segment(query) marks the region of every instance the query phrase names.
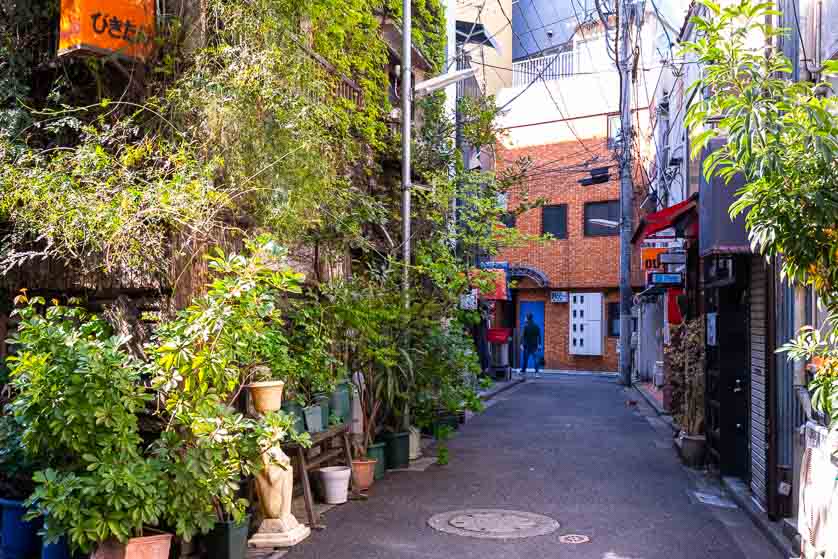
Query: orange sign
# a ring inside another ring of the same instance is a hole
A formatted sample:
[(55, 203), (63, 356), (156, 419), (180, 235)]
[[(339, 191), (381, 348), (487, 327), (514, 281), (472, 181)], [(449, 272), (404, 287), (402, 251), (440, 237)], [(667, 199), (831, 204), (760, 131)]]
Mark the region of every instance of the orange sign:
[(668, 251), (668, 248), (654, 247), (656, 248), (641, 248), (641, 253), (642, 269), (645, 271), (664, 271), (664, 267), (660, 262), (659, 255)]
[(116, 54), (124, 57), (145, 60), (149, 57), (153, 47), (152, 39), (155, 26), (155, 0), (124, 0), (117, 2), (110, 0), (61, 0), (59, 55), (64, 55), (79, 50), (84, 50), (102, 54)]

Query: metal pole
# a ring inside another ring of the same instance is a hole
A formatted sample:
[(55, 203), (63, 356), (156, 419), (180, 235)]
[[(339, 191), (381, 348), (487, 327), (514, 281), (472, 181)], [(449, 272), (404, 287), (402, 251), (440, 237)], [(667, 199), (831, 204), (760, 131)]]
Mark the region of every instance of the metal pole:
[(403, 0), (402, 35), (403, 33), (401, 66), (402, 138), (402, 192), (403, 248), (403, 282), (402, 286), (405, 306), (409, 306), (409, 268), (411, 260), (411, 103), (412, 99), (411, 72), (412, 67), (411, 52), (412, 43), (411, 36), (411, 0)]
[(632, 379), (631, 349), (632, 323), (631, 313), (633, 294), (631, 286), (631, 240), (633, 224), (633, 192), (631, 168), (631, 157), (632, 135), (631, 116), (629, 46), (631, 18), (631, 7), (628, 1), (623, 0), (621, 8), (621, 27), (618, 31), (622, 36), (620, 59), (621, 87), (620, 93), (622, 150), (620, 176), (620, 340), (619, 370), (621, 383), (631, 387)]

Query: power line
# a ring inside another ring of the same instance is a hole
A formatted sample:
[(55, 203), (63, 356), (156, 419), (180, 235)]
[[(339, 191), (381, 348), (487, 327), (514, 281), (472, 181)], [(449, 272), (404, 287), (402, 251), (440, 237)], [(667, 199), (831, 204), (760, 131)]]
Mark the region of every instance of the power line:
[[(554, 98), (549, 86), (543, 76), (543, 72), (541, 72), (537, 78), (541, 80), (545, 87), (545, 90), (561, 116), (564, 117), (564, 114), (555, 98)], [(598, 156), (586, 146), (572, 125), (568, 122), (568, 127), (579, 144), (584, 148), (593, 156)], [(511, 24), (511, 20), (506, 13), (500, 0), (496, 1), (505, 19)], [(533, 3), (532, 6), (541, 21), (541, 17), (536, 6)], [(542, 50), (540, 45), (537, 40), (533, 37), (537, 47)], [(567, 108), (559, 88), (558, 91), (566, 108)], [(515, 31), (513, 26), (513, 34), (520, 39), (520, 37)], [(550, 63), (553, 64), (560, 57), (557, 57)], [(523, 20), (529, 29), (526, 19)]]

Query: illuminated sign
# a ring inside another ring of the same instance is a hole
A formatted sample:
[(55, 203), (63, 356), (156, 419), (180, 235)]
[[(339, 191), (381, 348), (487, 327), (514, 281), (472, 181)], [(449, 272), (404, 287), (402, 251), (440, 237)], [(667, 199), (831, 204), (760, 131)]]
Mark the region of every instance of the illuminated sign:
[(660, 260), (660, 255), (667, 252), (667, 248), (656, 247), (654, 248), (643, 247), (641, 250), (641, 255), (642, 269), (645, 271), (655, 271), (659, 270), (663, 272), (664, 268)]
[(114, 54), (124, 57), (146, 61), (150, 55), (153, 47), (153, 34), (155, 27), (155, 0), (124, 0), (117, 2), (110, 0), (61, 0), (60, 34), (58, 55), (64, 55), (79, 51), (88, 51), (100, 54)]

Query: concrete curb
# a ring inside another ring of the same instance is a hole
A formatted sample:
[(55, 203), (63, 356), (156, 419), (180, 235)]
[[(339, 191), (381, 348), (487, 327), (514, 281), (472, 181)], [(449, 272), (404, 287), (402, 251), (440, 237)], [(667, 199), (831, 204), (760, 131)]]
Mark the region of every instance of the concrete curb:
[(757, 528), (786, 558), (797, 558), (801, 555), (794, 551), (792, 543), (784, 533), (781, 522), (771, 521), (763, 510), (752, 500), (748, 489), (742, 481), (736, 478), (722, 477), (722, 484), (725, 490), (737, 505), (742, 508)]
[(508, 390), (522, 383), (524, 381), (519, 378), (517, 379), (513, 379), (507, 383), (505, 383), (501, 386), (496, 386), (484, 392), (480, 393), (480, 397), (483, 401), (487, 401)]
[(674, 432), (679, 431), (679, 427), (675, 424), (674, 419), (670, 413), (664, 411), (653, 397), (649, 395), (637, 385), (633, 385), (631, 387), (656, 414), (659, 418), (670, 426)]

